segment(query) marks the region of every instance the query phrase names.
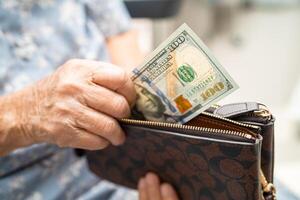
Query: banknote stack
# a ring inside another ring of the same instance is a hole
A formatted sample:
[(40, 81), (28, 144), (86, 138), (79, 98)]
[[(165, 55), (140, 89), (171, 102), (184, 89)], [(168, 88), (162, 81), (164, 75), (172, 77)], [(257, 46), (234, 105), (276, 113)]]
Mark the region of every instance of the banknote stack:
[(133, 70), (134, 74), (132, 78), (138, 95), (136, 105), (133, 111), (133, 118), (155, 121), (171, 122), (184, 124), (202, 112), (210, 106), (234, 91), (239, 87), (235, 82), (210, 52), (209, 50), (196, 34), (192, 30), (188, 25), (183, 24), (153, 52), (148, 57), (141, 66)]

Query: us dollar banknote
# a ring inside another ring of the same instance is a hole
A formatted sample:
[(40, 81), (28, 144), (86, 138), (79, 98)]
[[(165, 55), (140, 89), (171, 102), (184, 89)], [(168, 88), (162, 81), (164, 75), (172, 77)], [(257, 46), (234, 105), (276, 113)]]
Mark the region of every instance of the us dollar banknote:
[(183, 24), (167, 39), (156, 49), (149, 55), (141, 66), (133, 70), (133, 75), (132, 79), (135, 85), (138, 96), (136, 105), (133, 111), (133, 118), (155, 121), (175, 122), (183, 124), (190, 120), (201, 113), (211, 105), (236, 90), (239, 87), (226, 71), (219, 63), (206, 46), (187, 24)]

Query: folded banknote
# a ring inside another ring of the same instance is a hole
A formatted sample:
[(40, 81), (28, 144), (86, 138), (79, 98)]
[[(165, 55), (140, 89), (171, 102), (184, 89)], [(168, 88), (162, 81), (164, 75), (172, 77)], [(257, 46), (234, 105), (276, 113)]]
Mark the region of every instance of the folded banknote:
[(156, 49), (149, 55), (141, 66), (133, 70), (134, 74), (132, 78), (135, 85), (138, 96), (136, 105), (133, 111), (133, 118), (155, 121), (172, 122), (183, 124), (195, 117), (214, 103), (236, 90), (238, 86), (197, 35), (192, 30), (188, 25), (183, 24), (167, 39)]

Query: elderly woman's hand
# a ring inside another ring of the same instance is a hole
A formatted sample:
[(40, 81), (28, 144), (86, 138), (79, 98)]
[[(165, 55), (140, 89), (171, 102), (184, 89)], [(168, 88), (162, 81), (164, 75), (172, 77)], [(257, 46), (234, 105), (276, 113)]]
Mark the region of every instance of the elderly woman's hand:
[(146, 176), (140, 179), (138, 184), (139, 200), (177, 200), (179, 199), (175, 191), (171, 185), (167, 183), (163, 183), (161, 184), (157, 176), (153, 173), (148, 173)]
[[(93, 150), (105, 148), (108, 144), (118, 145), (124, 142), (125, 136), (116, 119), (118, 119), (130, 116), (130, 108), (134, 103), (136, 96), (133, 84), (129, 76), (123, 69), (108, 63), (75, 59), (67, 62), (51, 75), (35, 84), (20, 91), (4, 97), (0, 100), (1, 122), (0, 126), (3, 131), (0, 134), (0, 154), (18, 147), (40, 142), (54, 143), (61, 147), (73, 147)], [(10, 127), (3, 128), (8, 123)]]

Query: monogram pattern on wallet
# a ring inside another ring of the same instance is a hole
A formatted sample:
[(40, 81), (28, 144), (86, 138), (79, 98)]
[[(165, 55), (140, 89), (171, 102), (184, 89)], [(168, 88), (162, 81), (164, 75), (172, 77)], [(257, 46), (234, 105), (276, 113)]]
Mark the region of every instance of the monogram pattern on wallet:
[(111, 181), (135, 189), (139, 178), (149, 171), (155, 172), (160, 176), (161, 180), (171, 183), (175, 188), (182, 200), (194, 200), (205, 199), (224, 200), (228, 199), (241, 200), (260, 199), (261, 190), (258, 176), (260, 165), (260, 149), (261, 141), (257, 140), (251, 143), (220, 141), (206, 138), (196, 137), (193, 138), (176, 135), (171, 132), (140, 127), (125, 126), (125, 131), (129, 134), (124, 145), (117, 147), (112, 146), (102, 151), (87, 152), (88, 161), (93, 172), (101, 177)]

